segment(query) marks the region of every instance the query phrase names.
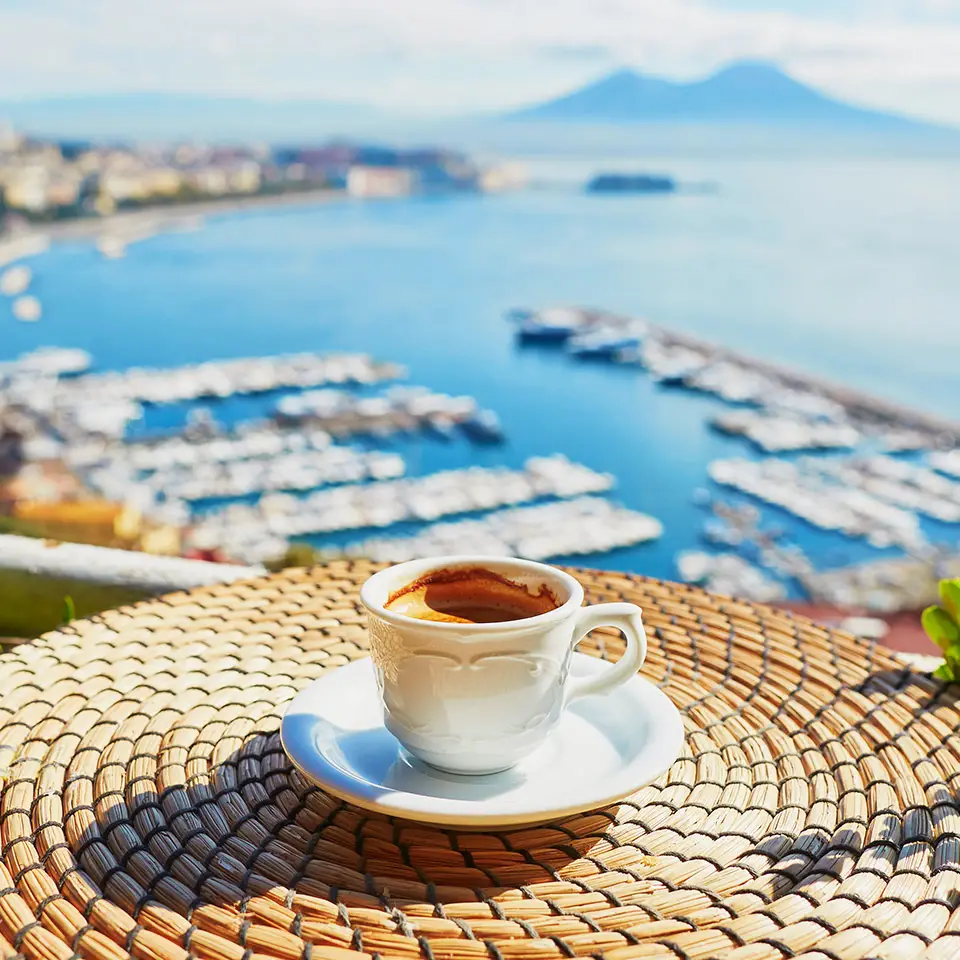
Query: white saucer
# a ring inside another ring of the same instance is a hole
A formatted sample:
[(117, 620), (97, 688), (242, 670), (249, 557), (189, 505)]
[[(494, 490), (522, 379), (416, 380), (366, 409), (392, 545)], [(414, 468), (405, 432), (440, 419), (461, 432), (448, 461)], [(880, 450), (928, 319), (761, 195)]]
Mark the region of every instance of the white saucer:
[[(281, 723), (281, 741), (292, 762), (306, 777), (331, 794), (357, 806), (384, 814), (436, 824), (478, 828), (540, 823), (614, 803), (657, 778), (677, 759), (683, 742), (683, 724), (677, 708), (658, 688), (637, 676), (607, 695), (584, 698), (571, 705), (545, 743), (512, 769), (492, 775), (464, 776), (437, 771), (408, 754), (385, 728), (372, 662), (366, 658), (328, 673), (301, 692), (291, 703)], [(608, 663), (582, 654), (573, 654), (572, 675), (583, 676), (611, 668)]]

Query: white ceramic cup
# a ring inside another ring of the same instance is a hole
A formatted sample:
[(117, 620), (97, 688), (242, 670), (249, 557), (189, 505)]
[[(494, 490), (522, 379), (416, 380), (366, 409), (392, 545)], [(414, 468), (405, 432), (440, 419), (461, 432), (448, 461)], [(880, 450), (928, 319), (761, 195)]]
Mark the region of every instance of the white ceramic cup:
[[(628, 603), (607, 603), (583, 608), (584, 590), (573, 576), (550, 566), (525, 560), (456, 556), (412, 561), (393, 566), (373, 575), (361, 588), (361, 599), (368, 612), (371, 651), (384, 708), (385, 726), (410, 753), (434, 767), (456, 774), (487, 774), (507, 769), (536, 748), (555, 726), (566, 706), (580, 697), (603, 694), (627, 681), (639, 670), (646, 656), (646, 639), (639, 606)], [(536, 616), (507, 622), (468, 624), (420, 620), (385, 608), (392, 594), (430, 573), (460, 568), (488, 570), (535, 593), (546, 585), (560, 604), (556, 609)], [(616, 664), (589, 680), (568, 678), (573, 648), (587, 633), (601, 625), (619, 628), (626, 638), (626, 651)]]

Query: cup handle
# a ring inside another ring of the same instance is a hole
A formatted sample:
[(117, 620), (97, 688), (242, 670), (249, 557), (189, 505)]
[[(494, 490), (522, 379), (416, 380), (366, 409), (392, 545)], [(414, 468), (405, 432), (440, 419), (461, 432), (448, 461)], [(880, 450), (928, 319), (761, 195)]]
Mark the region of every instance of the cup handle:
[(582, 697), (608, 692), (627, 681), (638, 672), (646, 657), (647, 643), (641, 615), (641, 608), (631, 603), (607, 603), (582, 608), (578, 614), (571, 647), (575, 647), (591, 630), (601, 626), (610, 626), (621, 630), (626, 640), (626, 650), (613, 667), (593, 677), (570, 680), (565, 701), (566, 705)]

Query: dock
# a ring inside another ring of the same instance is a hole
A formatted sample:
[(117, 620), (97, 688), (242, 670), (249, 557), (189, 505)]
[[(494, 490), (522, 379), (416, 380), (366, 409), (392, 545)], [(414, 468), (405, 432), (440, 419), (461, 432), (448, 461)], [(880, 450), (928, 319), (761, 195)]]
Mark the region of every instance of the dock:
[(109, 500), (129, 499), (130, 491), (138, 487), (149, 494), (149, 502), (166, 501), (182, 501), (189, 505), (204, 500), (237, 498), (281, 491), (307, 491), (340, 484), (399, 478), (405, 473), (405, 462), (398, 454), (382, 451), (362, 451), (341, 445), (329, 444), (322, 447), (314, 445), (269, 456), (221, 461), (199, 462), (192, 466), (175, 466), (157, 470), (146, 476), (114, 464), (87, 469), (82, 475), (87, 484)]
[(873, 613), (890, 613), (902, 610), (919, 611), (927, 606), (938, 602), (938, 582), (941, 578), (960, 577), (960, 554), (948, 554), (926, 559), (910, 558), (887, 559), (821, 572), (811, 572), (801, 578), (807, 594), (813, 601), (851, 609), (859, 609)]
[(862, 440), (862, 434), (848, 423), (837, 423), (829, 421), (812, 421), (792, 414), (781, 414), (764, 410), (739, 409), (718, 415), (709, 420), (711, 427), (721, 433), (737, 436), (744, 436), (765, 453), (776, 453), (807, 450), (854, 449)]
[(475, 399), (468, 396), (452, 396), (416, 386), (396, 385), (375, 396), (360, 396), (347, 390), (325, 389), (307, 391), (282, 398), (275, 406), (273, 418), (283, 428), (320, 428), (339, 438), (362, 434), (384, 436), (399, 432), (427, 431), (445, 439), (452, 439), (456, 428), (469, 438), (476, 440), (501, 440), (502, 436), (496, 416), (492, 411), (480, 409)]
[(170, 368), (131, 368), (121, 372), (92, 373), (57, 384), (58, 396), (62, 403), (80, 404), (85, 402), (154, 404), (177, 403), (267, 393), (284, 389), (304, 390), (332, 384), (368, 385), (396, 379), (404, 375), (404, 369), (396, 364), (379, 362), (363, 354), (299, 354), (243, 358), (186, 365)]
[(438, 472), (425, 476), (322, 489), (303, 497), (286, 494), (266, 495), (253, 504), (234, 503), (202, 515), (187, 534), (188, 544), (203, 549), (210, 543), (220, 545), (231, 558), (258, 562), (282, 555), (290, 539), (368, 528), (384, 528), (403, 522), (432, 522), (444, 517), (490, 511), (507, 506), (517, 506), (549, 498), (572, 499), (582, 495), (606, 493), (614, 486), (614, 478), (559, 456), (529, 458), (522, 469), (472, 467)]
[[(477, 443), (501, 439), (498, 417), (468, 396), (452, 396), (400, 383), (379, 392), (370, 390), (404, 375), (403, 367), (361, 354), (297, 354), (214, 361), (169, 368), (133, 368), (120, 372), (88, 372), (94, 359), (84, 351), (41, 349), (0, 365), (0, 427), (17, 432), (20, 456), (26, 462), (60, 461), (91, 495), (130, 505), (147, 517), (160, 516), (164, 523), (186, 524), (195, 515), (197, 502), (293, 492), (308, 492), (334, 485), (395, 480), (407, 472), (402, 456), (386, 450), (362, 450), (333, 440), (359, 433), (381, 438), (398, 431), (420, 429), (451, 441), (457, 435)], [(216, 421), (217, 401), (233, 396), (278, 393), (272, 405), (276, 416), (246, 421), (228, 430)], [(172, 434), (132, 437), (130, 428), (143, 418), (147, 405), (183, 404), (188, 410), (187, 424)]]
[(820, 396), (840, 406), (852, 420), (884, 427), (891, 427), (922, 432), (932, 441), (960, 445), (960, 420), (913, 408), (794, 368), (740, 353), (700, 338), (663, 327), (650, 326), (651, 335), (667, 346), (681, 347), (701, 354), (712, 364), (724, 362), (743, 370), (769, 378), (791, 389)]
[(596, 497), (582, 497), (553, 503), (497, 511), (475, 520), (429, 524), (412, 537), (372, 538), (352, 544), (341, 550), (321, 551), (324, 556), (368, 557), (377, 561), (396, 563), (418, 558), (467, 552), (485, 556), (516, 556), (533, 560), (547, 560), (560, 556), (587, 555), (656, 540), (662, 533), (662, 525), (654, 518)]
[[(888, 458), (840, 460), (804, 457), (796, 461), (768, 458), (758, 462), (739, 458), (713, 461), (707, 472), (715, 483), (738, 490), (766, 503), (776, 506), (820, 529), (836, 531), (850, 537), (862, 537), (877, 548), (898, 547), (908, 553), (922, 555), (931, 548), (920, 526), (918, 512), (946, 522), (956, 522), (960, 517), (960, 483), (951, 482), (926, 468), (918, 467)], [(911, 468), (911, 473), (897, 471), (902, 467)]]
[[(579, 345), (586, 339), (595, 345), (590, 355), (644, 368), (660, 383), (712, 394), (729, 403), (747, 404), (809, 420), (825, 421), (882, 439), (887, 451), (933, 449), (960, 445), (960, 420), (910, 407), (785, 365), (764, 360), (668, 327), (591, 308), (553, 307), (542, 310), (513, 310), (507, 316), (516, 326), (518, 338), (529, 342), (562, 343), (573, 358), (584, 353)], [(823, 445), (833, 446), (844, 436), (840, 433)], [(606, 349), (598, 349), (596, 344), (606, 344)]]
[(678, 573), (683, 581), (700, 585), (712, 593), (728, 596), (744, 597), (757, 602), (771, 603), (786, 599), (787, 591), (783, 584), (767, 575), (743, 558), (733, 553), (722, 553), (716, 554), (699, 551), (681, 551), (676, 558)]

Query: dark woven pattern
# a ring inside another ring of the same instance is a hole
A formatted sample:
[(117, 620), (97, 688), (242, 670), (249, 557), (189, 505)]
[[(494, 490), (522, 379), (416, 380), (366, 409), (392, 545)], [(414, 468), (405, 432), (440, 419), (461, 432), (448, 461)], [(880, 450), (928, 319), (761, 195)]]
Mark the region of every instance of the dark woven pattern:
[[(592, 601), (627, 598), (643, 605), (652, 646), (645, 675), (660, 683), (685, 714), (686, 751), (664, 778), (620, 804), (551, 825), (496, 834), (461, 833), (377, 818), (326, 796), (292, 771), (276, 734), (283, 708), (298, 690), (323, 672), (365, 655), (365, 633), (356, 598), (369, 564), (340, 564), (150, 601), (76, 624), (0, 658), (0, 770), (5, 778), (0, 819), (0, 957), (184, 960), (190, 956), (228, 960), (376, 955), (444, 960), (593, 956), (746, 960), (960, 957), (959, 716), (950, 690), (901, 669), (885, 650), (768, 609), (714, 597), (693, 589), (620, 575), (578, 571)], [(597, 633), (588, 652), (618, 655), (619, 639)]]

